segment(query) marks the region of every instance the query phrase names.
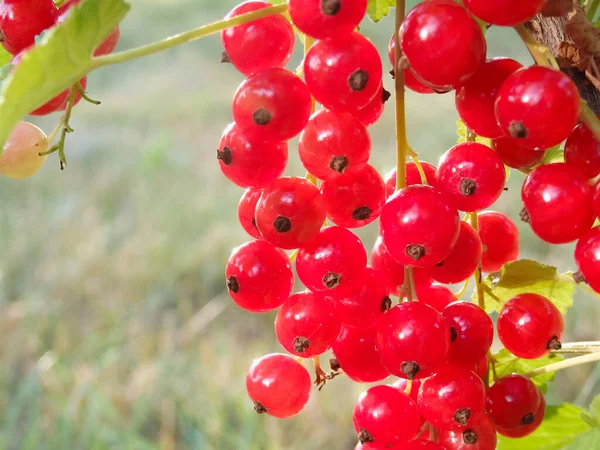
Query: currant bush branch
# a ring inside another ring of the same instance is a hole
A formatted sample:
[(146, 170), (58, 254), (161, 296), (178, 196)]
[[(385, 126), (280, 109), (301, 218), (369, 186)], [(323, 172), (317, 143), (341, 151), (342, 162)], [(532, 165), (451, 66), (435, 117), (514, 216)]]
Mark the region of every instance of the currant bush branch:
[(573, 367), (584, 364), (600, 361), (600, 352), (595, 352), (584, 355), (576, 357), (541, 367), (530, 372), (524, 375), (529, 377), (533, 377), (544, 374), (554, 372), (568, 368)]

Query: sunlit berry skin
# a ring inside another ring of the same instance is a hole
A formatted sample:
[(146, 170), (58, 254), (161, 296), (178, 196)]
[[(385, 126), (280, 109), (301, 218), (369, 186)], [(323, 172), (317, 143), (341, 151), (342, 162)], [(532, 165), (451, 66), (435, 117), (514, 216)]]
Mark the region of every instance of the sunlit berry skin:
[(506, 166), (517, 169), (522, 169), (529, 168), (542, 161), (544, 157), (544, 151), (533, 150), (520, 146), (514, 139), (507, 137), (502, 137), (492, 140), (492, 148), (497, 154)]
[(501, 213), (490, 211), (486, 211), (478, 215), (479, 229), (479, 234), (484, 249), (482, 255), (482, 272), (495, 272), (500, 270), (504, 264), (517, 260), (519, 253), (519, 231), (517, 227), (511, 219)]
[(382, 365), (378, 354), (375, 347), (376, 333), (376, 327), (372, 327), (367, 329), (360, 329), (343, 326), (335, 342), (332, 347), (332, 350), (345, 375), (354, 381), (362, 383), (370, 383), (380, 381), (389, 376), (389, 371)]
[(277, 179), (284, 172), (288, 158), (288, 148), (286, 142), (256, 144), (249, 141), (247, 137), (236, 123), (231, 123), (224, 131), (217, 150), (217, 159), (221, 170), (228, 179), (237, 185), (244, 188), (253, 187), (261, 188), (267, 186)]
[(476, 230), (471, 226), (465, 222), (461, 222), (458, 240), (448, 256), (438, 264), (428, 269), (428, 272), (434, 280), (441, 283), (450, 284), (460, 283), (472, 276), (479, 265), (480, 264), (483, 250), (481, 240)]
[(335, 38), (351, 34), (356, 29), (366, 12), (368, 0), (288, 0), (288, 10), (293, 23), (301, 32), (316, 39)]
[(477, 421), (471, 421), (468, 427), (454, 430), (440, 430), (438, 434), (438, 441), (446, 450), (495, 450), (497, 442), (496, 431), (490, 419), (485, 415), (481, 415)]
[(517, 70), (523, 67), (520, 63), (509, 58), (494, 58), (484, 63), (474, 75), (467, 80), (456, 92), (455, 104), (460, 117), (467, 127), (477, 135), (492, 138), (502, 137), (503, 133), (496, 122), (494, 110), (496, 99), (502, 85), (506, 78)]
[(298, 149), (301, 161), (309, 173), (321, 179), (326, 179), (337, 176), (350, 168), (361, 167), (367, 164), (371, 150), (371, 139), (365, 126), (356, 118), (352, 114), (343, 112), (336, 112), (323, 109), (312, 115), (300, 137), (298, 144)]
[(321, 293), (306, 291), (291, 296), (284, 302), (275, 320), (275, 332), (278, 340), (285, 349), (292, 354), (306, 358), (319, 355), (329, 349), (335, 341), (340, 331), (341, 326), (336, 309), (336, 305)]
[(581, 272), (589, 286), (597, 292), (600, 292), (600, 227), (595, 227), (586, 233), (577, 243), (575, 251), (575, 260)]
[(252, 142), (281, 142), (292, 138), (300, 133), (306, 125), (311, 113), (311, 103), (310, 94), (304, 82), (293, 73), (281, 68), (272, 68), (252, 75), (240, 84), (234, 96), (232, 109), (234, 120)]
[(448, 357), (448, 361), (452, 364), (464, 366), (475, 365), (485, 356), (490, 349), (493, 341), (494, 333), (493, 323), (487, 313), (478, 306), (472, 303), (464, 302), (457, 302), (449, 305), (442, 311), (442, 315), (448, 322), (451, 328), (451, 343)]
[[(467, 81), (479, 68), (485, 62), (486, 46), (485, 38), (480, 26), (462, 6), (450, 0), (434, 0), (420, 3), (410, 11), (400, 29), (400, 45), (404, 56), (417, 76), (435, 89), (448, 90), (458, 87)], [(455, 37), (449, 40), (449, 36)]]
[(389, 99), (392, 94), (384, 88), (382, 83), (380, 87), (379, 92), (366, 106), (354, 112), (353, 114), (364, 126), (370, 126), (377, 122), (383, 114), (385, 108), (385, 104)]
[(450, 205), (444, 196), (429, 186), (415, 185), (402, 189), (389, 198), (382, 211), (380, 219), (380, 234), (386, 247), (393, 258), (403, 264), (415, 267), (427, 268), (439, 263), (450, 253), (458, 238), (460, 227), (458, 213), (454, 206)]
[(11, 54), (16, 54), (35, 44), (35, 37), (55, 24), (57, 16), (57, 8), (52, 0), (5, 0), (0, 5), (0, 29), (3, 35), (1, 42), (2, 46)]
[[(416, 165), (412, 162), (408, 162), (406, 165), (406, 186), (422, 184), (422, 180)], [(386, 193), (387, 197), (393, 195), (396, 190), (396, 182), (397, 180), (396, 175), (397, 169), (394, 168), (388, 172), (384, 178), (386, 185)], [(435, 186), (435, 177), (436, 167), (430, 163), (421, 161), (421, 165), (426, 178), (429, 185)]]
[(277, 418), (289, 418), (300, 412), (308, 401), (312, 384), (310, 376), (307, 370), (291, 356), (283, 354), (269, 354), (254, 361), (246, 377), (246, 387), (248, 395), (254, 403), (255, 412), (264, 413)]
[(600, 183), (597, 183), (594, 191), (593, 206), (595, 215), (599, 218), (600, 218)]
[(407, 444), (402, 447), (402, 450), (446, 450), (441, 444), (432, 441), (421, 439), (411, 441)]
[(527, 177), (522, 187), (522, 198), (524, 206), (529, 214), (529, 222), (534, 233), (544, 241), (554, 244), (558, 244), (571, 242), (579, 238), (592, 227), (594, 221), (593, 206), (593, 191), (585, 174), (575, 167), (562, 163), (554, 163), (540, 166), (532, 171)]
[(453, 203), (456, 208), (462, 211), (471, 212), (482, 210), (490, 206), (498, 199), (504, 188), (506, 181), (506, 174), (504, 166), (498, 155), (488, 147), (482, 144), (474, 142), (466, 142), (454, 146), (441, 157), (436, 174), (436, 187), (441, 192)]
[(583, 171), (588, 178), (593, 178), (600, 174), (600, 143), (595, 136), (584, 123), (580, 123), (570, 134), (565, 144), (565, 162), (578, 168)]
[(416, 292), (419, 302), (428, 305), (440, 313), (450, 304), (457, 300), (452, 292), (447, 287), (436, 284), (426, 285), (416, 286)]
[(544, 150), (560, 143), (567, 138), (578, 122), (580, 111), (580, 97), (576, 85), (568, 76), (561, 72), (550, 68), (538, 66), (533, 66), (518, 70), (508, 77), (500, 89), (495, 107), (495, 113), (498, 124), (505, 135), (515, 140), (519, 145), (527, 148)]
[(226, 265), (225, 272), (225, 278), (229, 293), (234, 302), (243, 309), (257, 313), (268, 312), (281, 306), (291, 293), (294, 285), (294, 279), (289, 258), (283, 251), (264, 241), (251, 241), (234, 249)]
[(375, 47), (369, 40), (358, 33), (354, 32), (349, 35), (331, 39), (318, 40), (310, 49), (304, 60), (304, 73), (306, 82), (310, 92), (316, 100), (328, 109), (352, 112), (364, 107), (378, 94), (383, 72), (381, 60)]
[(364, 226), (376, 220), (380, 215), (385, 203), (385, 183), (375, 168), (367, 164), (358, 168), (348, 169), (334, 179), (325, 180), (321, 185), (321, 191), (327, 210), (327, 217), (337, 225), (349, 228), (356, 228)]
[[(432, 94), (436, 92), (430, 87), (421, 82), (415, 75), (410, 68), (403, 69), (405, 87), (417, 93), (424, 94)], [(395, 35), (392, 35), (389, 42), (388, 49), (388, 56), (392, 67), (395, 73), (396, 69), (397, 71), (395, 57), (395, 52), (396, 44)]]
[(439, 313), (432, 308), (420, 302), (406, 302), (393, 307), (378, 321), (377, 346), (382, 363), (392, 374), (402, 378), (412, 379), (428, 377), (445, 363), (450, 345), (450, 330), (447, 322)]
[(542, 10), (545, 0), (501, 0), (497, 1), (479, 0), (465, 0), (464, 4), (473, 14), (485, 22), (492, 25), (505, 26), (514, 26), (529, 20)]
[(543, 394), (539, 391), (540, 399), (540, 404), (536, 413), (534, 415), (532, 424), (521, 425), (516, 428), (511, 429), (507, 429), (497, 426), (496, 427), (497, 432), (502, 435), (507, 437), (514, 438), (521, 438), (529, 435), (533, 433), (541, 424), (543, 420), (545, 414), (546, 406), (546, 402)]
[(266, 240), (281, 248), (288, 249), (293, 249), (301, 247), (309, 243), (312, 239), (316, 238), (325, 220), (326, 214), (325, 204), (317, 188), (305, 179), (296, 177), (286, 177), (277, 180), (264, 190), (256, 208), (256, 221), (259, 231)]
[(413, 438), (419, 430), (420, 424), (420, 415), (416, 404), (408, 395), (393, 387), (385, 385), (379, 385), (371, 388), (361, 394), (354, 408), (353, 415), (354, 428), (358, 435), (360, 442), (376, 449), (393, 448), (399, 444), (404, 444)]
[(531, 425), (534, 421), (534, 417), (540, 406), (541, 396), (537, 387), (530, 379), (521, 375), (513, 374), (502, 377), (494, 382), (494, 385), (487, 391), (486, 407), (486, 411), (493, 422), (495, 426), (510, 429), (514, 429), (522, 425)]
[(488, 361), (487, 356), (483, 356), (475, 365), (475, 367), (473, 371), (481, 378), (483, 379), (486, 375), (488, 371)]
[(262, 237), (257, 227), (255, 216), (256, 205), (259, 200), (263, 190), (259, 188), (248, 188), (244, 193), (241, 198), (238, 205), (238, 218), (240, 223), (246, 232), (255, 239), (259, 239)]
[(296, 268), (298, 276), (304, 285), (309, 289), (315, 291), (325, 291), (332, 295), (341, 288), (354, 282), (366, 268), (367, 260), (366, 250), (360, 238), (350, 231), (342, 227), (332, 226), (322, 229), (316, 237), (307, 245), (299, 250), (296, 259)]
[[(249, 75), (266, 69), (285, 66), (291, 57), (294, 47), (295, 34), (292, 27), (282, 15), (273, 15), (257, 20), (222, 30), (221, 39), (226, 55), (231, 62), (242, 74)], [(224, 19), (228, 19), (272, 6), (268, 2), (260, 0), (250, 0), (242, 3), (229, 12)]]
[(499, 338), (506, 349), (516, 356), (525, 359), (533, 359), (540, 358), (554, 349), (560, 349), (560, 341), (563, 330), (563, 319), (561, 314), (554, 304), (544, 297), (536, 294), (520, 294), (509, 301), (505, 304), (498, 318), (497, 329)]

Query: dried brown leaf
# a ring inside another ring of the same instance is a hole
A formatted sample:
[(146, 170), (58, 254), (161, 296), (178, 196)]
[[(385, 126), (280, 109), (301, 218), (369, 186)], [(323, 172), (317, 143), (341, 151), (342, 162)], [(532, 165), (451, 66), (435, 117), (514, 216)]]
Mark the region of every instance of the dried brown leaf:
[(575, 46), (594, 57), (600, 57), (600, 29), (596, 29), (589, 20), (581, 8), (579, 8), (568, 14), (568, 20), (565, 26), (565, 33), (573, 42)]

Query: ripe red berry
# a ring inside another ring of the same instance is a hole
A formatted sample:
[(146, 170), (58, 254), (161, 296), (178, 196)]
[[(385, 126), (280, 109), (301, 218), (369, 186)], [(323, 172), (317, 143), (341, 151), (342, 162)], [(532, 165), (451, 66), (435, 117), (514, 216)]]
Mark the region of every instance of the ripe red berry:
[(584, 123), (580, 123), (570, 134), (565, 144), (565, 159), (566, 163), (577, 167), (584, 172), (588, 178), (593, 178), (600, 174), (600, 143), (595, 136)]
[(497, 432), (502, 435), (511, 438), (519, 438), (527, 436), (534, 432), (541, 424), (543, 420), (545, 413), (546, 407), (546, 403), (543, 395), (540, 391), (540, 404), (537, 411), (534, 415), (533, 422), (529, 424), (519, 426), (513, 429), (505, 429), (501, 427), (497, 426), (496, 427)]
[(35, 44), (35, 37), (55, 24), (57, 16), (57, 8), (52, 0), (4, 0), (0, 5), (0, 32), (1, 37), (0, 41), (3, 47), (11, 54), (16, 54)]
[(429, 186), (415, 185), (404, 188), (389, 198), (382, 211), (380, 221), (380, 233), (384, 243), (391, 256), (402, 264), (424, 268), (431, 267), (440, 262), (450, 253), (458, 238), (460, 221), (457, 210), (449, 204), (444, 196)]
[(479, 419), (470, 423), (468, 427), (454, 430), (441, 430), (438, 434), (438, 442), (447, 450), (496, 450), (497, 438), (495, 429), (490, 419), (485, 415), (481, 415)]
[(224, 131), (217, 150), (217, 159), (222, 172), (231, 181), (242, 188), (253, 187), (265, 187), (277, 179), (284, 172), (288, 158), (288, 148), (286, 142), (257, 144), (250, 142), (237, 124), (231, 123)]
[(284, 69), (274, 68), (253, 74), (238, 87), (233, 99), (233, 116), (235, 121), (252, 142), (278, 142), (287, 140), (299, 134), (306, 125), (311, 113), (311, 103), (310, 94), (304, 82), (294, 74)]
[(512, 168), (519, 169), (529, 168), (538, 163), (541, 162), (544, 157), (544, 151), (533, 150), (522, 147), (513, 139), (506, 137), (503, 137), (492, 140), (492, 147), (505, 165)]
[(485, 62), (486, 46), (485, 38), (480, 26), (462, 6), (450, 0), (434, 0), (420, 3), (410, 11), (400, 29), (401, 36), (400, 45), (404, 56), (417, 76), (435, 89), (448, 90), (455, 88), (465, 83), (479, 68)]
[(504, 264), (517, 260), (519, 253), (519, 232), (517, 226), (506, 216), (500, 213), (491, 211), (486, 211), (478, 215), (479, 229), (479, 234), (484, 249), (482, 256), (482, 272), (496, 272), (500, 270)]
[(399, 444), (403, 444), (414, 438), (420, 427), (420, 416), (416, 403), (407, 395), (392, 386), (380, 385), (371, 388), (361, 394), (354, 408), (353, 415), (353, 421), (360, 443), (369, 444), (375, 448), (392, 448)]
[(366, 268), (367, 260), (366, 250), (360, 238), (347, 229), (335, 226), (331, 226), (322, 229), (316, 237), (307, 245), (299, 250), (296, 259), (296, 268), (298, 276), (304, 285), (309, 289), (315, 291), (327, 291), (328, 295), (333, 294), (343, 287), (352, 284)]
[[(421, 177), (416, 165), (412, 162), (408, 162), (406, 165), (406, 186), (423, 184), (422, 183)], [(393, 167), (386, 175), (384, 179), (386, 186), (386, 193), (387, 197), (391, 196), (396, 190), (396, 183), (397, 179), (396, 175), (397, 169)], [(422, 169), (425, 174), (428, 184), (434, 187), (435, 183), (435, 179), (436, 167), (428, 162), (421, 162)]]
[(259, 188), (248, 188), (244, 193), (241, 198), (238, 205), (238, 218), (240, 223), (246, 232), (255, 239), (259, 239), (262, 237), (257, 227), (255, 216), (256, 205), (259, 200), (263, 190)]
[(298, 149), (301, 161), (308, 172), (321, 179), (326, 179), (337, 176), (350, 168), (358, 168), (367, 164), (371, 150), (371, 142), (369, 134), (366, 128), (359, 120), (349, 113), (331, 111), (323, 109), (312, 115), (300, 137), (298, 145)]
[(342, 327), (337, 339), (333, 345), (332, 350), (345, 375), (354, 381), (362, 383), (370, 383), (380, 381), (389, 376), (389, 371), (382, 365), (378, 354), (375, 347), (376, 335), (376, 327), (372, 327), (367, 329), (360, 329), (349, 327)]
[(567, 138), (577, 123), (580, 111), (580, 97), (576, 85), (565, 73), (538, 65), (518, 70), (508, 77), (501, 88), (496, 102), (495, 111), (497, 121), (504, 134), (514, 139), (521, 146), (532, 149), (546, 149), (558, 144)]
[(367, 0), (288, 0), (288, 10), (293, 23), (301, 32), (316, 39), (337, 38), (348, 35), (354, 31), (366, 13), (367, 5)]
[(524, 66), (509, 58), (494, 58), (484, 63), (474, 75), (461, 87), (456, 92), (456, 107), (460, 117), (467, 127), (478, 135), (490, 138), (497, 138), (502, 137), (503, 133), (496, 122), (494, 110), (496, 100), (501, 87), (507, 77)]
[(325, 204), (317, 188), (305, 179), (294, 177), (279, 178), (265, 189), (256, 207), (256, 220), (258, 228), (264, 238), (275, 245), (285, 249), (292, 249), (301, 247), (307, 244), (317, 236), (325, 220)]
[(481, 240), (477, 232), (470, 225), (465, 222), (461, 222), (458, 240), (448, 256), (442, 261), (428, 270), (432, 278), (440, 283), (453, 284), (459, 283), (467, 279), (474, 274), (481, 261), (482, 253), (483, 250)]
[(542, 396), (536, 386), (529, 378), (515, 374), (511, 374), (503, 377), (497, 380), (492, 387), (488, 390), (486, 404), (486, 411), (496, 426), (508, 429), (514, 429), (522, 425), (531, 425), (534, 421), (534, 417), (539, 408)]
[(448, 305), (442, 312), (442, 316), (446, 318), (451, 328), (451, 343), (448, 358), (449, 363), (464, 366), (472, 366), (480, 361), (487, 353), (490, 349), (493, 341), (494, 333), (493, 323), (485, 311), (478, 306), (472, 303), (462, 302), (458, 302)]
[(529, 20), (542, 10), (546, 0), (502, 0), (498, 1), (476, 0), (465, 0), (464, 4), (473, 14), (485, 22), (492, 25), (507, 26), (514, 26)]
[(446, 450), (441, 444), (428, 440), (421, 439), (415, 440), (410, 442), (401, 448), (403, 450)]
[(294, 281), (294, 277), (288, 256), (279, 249), (265, 241), (251, 241), (234, 249), (227, 263), (225, 271), (226, 283), (229, 293), (236, 304), (246, 310), (257, 313), (270, 311), (282, 305), (292, 292)]
[[(432, 94), (436, 92), (430, 87), (426, 85), (418, 79), (410, 68), (403, 69), (405, 87), (406, 87), (415, 92), (422, 94)], [(396, 66), (395, 53), (396, 44), (395, 35), (392, 35), (389, 42), (388, 49), (388, 54), (391, 65), (393, 69), (392, 72), (395, 77)]]
[(334, 110), (354, 112), (364, 107), (378, 94), (382, 77), (382, 63), (376, 48), (368, 39), (358, 33), (354, 33), (334, 39), (319, 40), (310, 49), (304, 60), (304, 74), (307, 85), (314, 98), (325, 107)]
[(316, 293), (305, 291), (291, 296), (284, 302), (275, 320), (275, 333), (280, 344), (290, 353), (304, 358), (319, 355), (329, 349), (335, 341), (340, 331), (341, 326), (336, 309), (336, 305), (322, 293)]
[(384, 106), (392, 94), (384, 88), (382, 83), (380, 87), (379, 92), (366, 106), (353, 113), (353, 114), (363, 125), (368, 126), (372, 125), (377, 122), (384, 112)]
[(416, 286), (416, 292), (420, 303), (423, 303), (433, 308), (440, 313), (450, 304), (457, 300), (452, 292), (447, 287), (435, 284), (428, 285)]
[(600, 227), (595, 227), (586, 233), (577, 243), (575, 251), (575, 260), (582, 274), (586, 281), (596, 292), (600, 292)]
[(246, 377), (246, 387), (248, 395), (254, 403), (254, 408), (257, 413), (265, 413), (276, 418), (289, 418), (300, 412), (308, 401), (311, 387), (311, 379), (307, 370), (293, 358), (284, 354), (269, 354), (254, 361)]
[(593, 203), (593, 191), (585, 174), (578, 169), (565, 163), (554, 163), (540, 166), (532, 171), (527, 177), (522, 188), (522, 198), (524, 206), (528, 213), (529, 222), (534, 233), (544, 241), (555, 244), (567, 243), (578, 239), (591, 228), (594, 222)]
[(414, 379), (427, 377), (445, 364), (450, 344), (450, 332), (448, 324), (442, 316), (432, 308), (420, 302), (406, 302), (395, 306), (378, 321), (377, 346), (382, 363), (392, 374), (402, 378)]
[[(226, 29), (220, 34), (224, 50), (229, 60), (241, 73), (248, 75), (268, 69), (283, 67), (287, 64), (293, 52), (295, 37), (293, 29), (289, 22), (281, 15), (273, 15), (254, 21)], [(225, 18), (228, 19), (272, 6), (268, 2), (260, 0), (251, 0), (242, 3), (229, 12)]]
[(356, 228), (364, 226), (376, 220), (380, 215), (385, 202), (385, 183), (375, 168), (367, 164), (361, 167), (348, 169), (335, 178), (326, 180), (321, 185), (321, 192), (326, 206), (328, 218), (337, 225), (349, 228)]
[(593, 202), (593, 206), (595, 215), (599, 218), (600, 218), (600, 183), (597, 183), (595, 188)]
[(483, 379), (486, 375), (488, 371), (488, 361), (487, 356), (484, 356), (477, 362), (473, 371), (481, 378)]
[(550, 352), (561, 348), (560, 340), (563, 332), (563, 319), (561, 314), (554, 304), (544, 297), (536, 294), (520, 294), (513, 298), (505, 304), (498, 318), (497, 328), (499, 338), (506, 349), (518, 357), (526, 359), (534, 359), (539, 358)]

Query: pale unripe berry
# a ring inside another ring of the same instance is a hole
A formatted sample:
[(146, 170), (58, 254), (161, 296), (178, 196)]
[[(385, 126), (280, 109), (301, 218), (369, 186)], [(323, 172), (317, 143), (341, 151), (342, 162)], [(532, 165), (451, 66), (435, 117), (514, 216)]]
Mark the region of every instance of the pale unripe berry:
[(4, 150), (0, 158), (0, 174), (4, 175), (10, 178), (21, 179), (29, 177), (36, 173), (42, 166), (47, 157), (38, 155), (48, 149), (48, 142), (45, 133), (40, 129), (34, 125), (24, 121), (20, 121), (12, 132), (5, 145)]

